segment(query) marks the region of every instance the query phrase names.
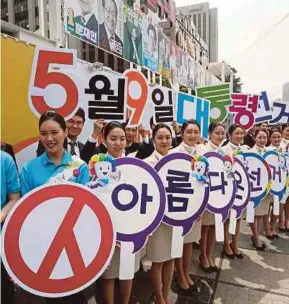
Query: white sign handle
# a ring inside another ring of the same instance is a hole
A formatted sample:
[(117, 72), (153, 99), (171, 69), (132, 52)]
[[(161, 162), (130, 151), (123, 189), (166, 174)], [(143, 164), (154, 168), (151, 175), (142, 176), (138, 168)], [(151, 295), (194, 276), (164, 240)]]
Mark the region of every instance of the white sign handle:
[(272, 196), (274, 197), (273, 214), (277, 216), (278, 216), (280, 212), (280, 204), (279, 197), (276, 195)]
[(223, 242), (224, 240), (224, 226), (222, 220), (222, 215), (220, 214), (215, 214), (215, 227), (216, 241), (219, 242)]
[(237, 220), (237, 214), (236, 210), (232, 209), (231, 210), (230, 214), (229, 227), (229, 233), (233, 235), (235, 235)]
[(119, 275), (119, 279), (122, 280), (129, 280), (134, 278), (135, 268), (135, 254), (133, 254), (134, 244), (133, 242), (123, 242), (121, 243), (120, 252), (120, 260)]
[(184, 237), (182, 236), (183, 232), (183, 227), (173, 227), (172, 230), (172, 234), (171, 253), (171, 257), (174, 258), (178, 258), (182, 257), (183, 251), (183, 242)]
[(247, 204), (247, 208), (246, 221), (249, 223), (254, 223), (255, 210), (254, 209), (254, 202), (250, 201), (248, 205)]
[(286, 205), (286, 201), (288, 197), (288, 196), (287, 192), (283, 197), (281, 201), (279, 202), (284, 205), (285, 203)]

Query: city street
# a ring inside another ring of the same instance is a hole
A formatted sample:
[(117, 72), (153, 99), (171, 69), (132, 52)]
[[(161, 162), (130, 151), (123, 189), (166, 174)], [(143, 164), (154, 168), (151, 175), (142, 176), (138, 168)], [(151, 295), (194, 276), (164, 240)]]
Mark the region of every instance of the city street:
[[(181, 291), (176, 282), (173, 283), (171, 299), (173, 304), (284, 304), (289, 303), (289, 234), (279, 234), (280, 238), (269, 242), (264, 236), (262, 239), (266, 244), (267, 248), (266, 252), (258, 252), (252, 248), (250, 237), (250, 230), (246, 223), (243, 222), (240, 246), (244, 255), (244, 260), (230, 260), (224, 257), (221, 253), (222, 249), (221, 245), (216, 245), (216, 256), (222, 256), (216, 259), (217, 264), (222, 270), (215, 274), (206, 274), (199, 269), (198, 264), (199, 250), (195, 248), (191, 268), (191, 273), (195, 283), (195, 287), (187, 291)], [(153, 303), (152, 296), (152, 287), (148, 272), (139, 271), (134, 281), (131, 303), (136, 304), (146, 304)], [(19, 291), (16, 299), (15, 304), (40, 304), (43, 302)], [(97, 303), (102, 303), (101, 296), (101, 287), (97, 283)], [(96, 302), (92, 299), (88, 303), (93, 304)]]

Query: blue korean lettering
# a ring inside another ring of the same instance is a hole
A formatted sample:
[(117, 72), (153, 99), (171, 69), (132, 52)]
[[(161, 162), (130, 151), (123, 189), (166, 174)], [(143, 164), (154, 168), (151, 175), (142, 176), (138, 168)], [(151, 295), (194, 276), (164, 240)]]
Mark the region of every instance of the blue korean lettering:
[[(136, 206), (139, 201), (139, 194), (136, 188), (133, 186), (129, 184), (120, 184), (115, 187), (112, 193), (112, 201), (114, 206), (119, 210), (124, 211), (128, 211), (132, 209)], [(148, 185), (146, 184), (142, 184), (140, 207), (140, 214), (146, 214), (147, 204), (147, 203), (152, 202), (153, 202), (153, 196), (148, 195)], [(122, 191), (127, 191), (131, 192), (132, 196), (131, 202), (124, 204), (120, 202), (119, 197), (119, 193)]]
[(185, 102), (194, 103), (195, 103), (195, 111), (196, 112), (192, 113), (191, 118), (193, 118), (197, 120), (197, 121), (201, 126), (202, 133), (202, 137), (207, 138), (208, 138), (208, 129), (210, 117), (210, 102), (204, 99), (183, 93), (179, 92), (178, 95), (177, 104), (178, 102), (177, 111), (177, 121), (179, 124), (183, 124), (188, 120), (184, 118), (184, 108)]
[[(224, 172), (218, 172), (210, 171), (208, 175), (209, 177), (211, 186), (210, 189), (211, 192), (216, 191), (222, 190), (221, 191), (223, 196), (225, 193), (225, 186), (229, 185), (228, 184), (226, 180), (225, 181), (225, 176)], [(215, 183), (212, 182), (212, 180), (217, 180), (216, 176), (217, 177), (218, 177), (220, 176), (219, 182), (215, 184)]]
[[(258, 117), (258, 115), (257, 116), (255, 119), (255, 123), (260, 123), (271, 120), (272, 119), (272, 115), (268, 98), (267, 93), (266, 91), (262, 91), (260, 96), (259, 99), (258, 109), (262, 109), (263, 108), (267, 114), (268, 115)], [(258, 114), (258, 110), (257, 113)]]
[(234, 174), (237, 187), (237, 191), (236, 198), (240, 200), (242, 200), (243, 197), (242, 196), (240, 193), (240, 192), (244, 192), (244, 187), (242, 186), (242, 182), (243, 182), (241, 174), (239, 172), (235, 171)]
[[(261, 185), (260, 187), (261, 177), (261, 169), (259, 168), (257, 168), (257, 171), (251, 171), (250, 172), (249, 167), (245, 168), (247, 169), (249, 176), (250, 180), (251, 190), (253, 192), (261, 191), (262, 189)], [(255, 186), (256, 184), (256, 188)]]
[[(194, 193), (194, 189), (192, 189), (192, 185), (189, 181), (190, 177), (190, 173), (176, 170), (173, 170), (169, 169), (168, 174), (166, 178), (168, 185), (165, 189), (167, 194), (168, 210), (170, 212), (186, 212), (187, 210), (188, 205), (189, 197), (177, 196), (172, 194), (186, 194), (190, 195)], [(177, 206), (176, 203), (180, 203)]]
[(276, 109), (279, 108), (280, 108), (280, 112), (277, 114), (275, 113), (271, 121), (269, 121), (270, 124), (287, 123), (289, 123), (289, 113), (285, 111), (287, 110), (288, 112), (288, 105), (284, 103), (274, 102), (273, 105), (274, 110), (277, 112)]
[(271, 169), (272, 174), (272, 178), (275, 182), (277, 180), (277, 176), (279, 177), (279, 181), (277, 182), (281, 183), (281, 169), (279, 165), (278, 167), (271, 165), (269, 165)]

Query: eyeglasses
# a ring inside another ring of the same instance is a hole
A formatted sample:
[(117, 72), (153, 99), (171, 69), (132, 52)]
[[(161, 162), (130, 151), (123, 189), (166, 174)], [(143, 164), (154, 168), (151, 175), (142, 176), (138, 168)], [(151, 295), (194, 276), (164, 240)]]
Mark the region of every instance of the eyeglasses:
[(108, 15), (113, 16), (111, 17), (116, 18), (117, 17), (117, 13), (109, 8), (108, 7), (104, 7), (104, 9)]

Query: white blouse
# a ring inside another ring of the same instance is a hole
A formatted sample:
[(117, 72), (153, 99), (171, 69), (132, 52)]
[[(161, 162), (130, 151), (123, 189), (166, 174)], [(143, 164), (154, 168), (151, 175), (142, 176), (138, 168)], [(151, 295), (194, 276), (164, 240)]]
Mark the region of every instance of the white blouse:
[(210, 141), (207, 141), (209, 142), (205, 145), (199, 145), (202, 146), (203, 152), (203, 153), (210, 152), (220, 152), (222, 148), (220, 144), (220, 146), (218, 146), (214, 144)]
[(175, 148), (170, 150), (169, 153), (169, 154), (178, 152), (182, 152), (188, 154), (192, 156), (197, 155), (203, 155), (203, 145), (199, 145), (193, 146), (188, 145), (183, 142), (180, 145)]
[(160, 153), (155, 150), (150, 156), (145, 159), (144, 160), (144, 161), (152, 166), (154, 166), (157, 162), (158, 164), (158, 161), (164, 157), (164, 156), (160, 154)]
[(251, 150), (250, 148), (250, 152), (254, 152), (262, 156), (263, 156), (264, 153), (267, 152), (267, 148), (266, 147), (262, 148), (261, 148), (255, 144)]
[(245, 146), (240, 146), (242, 145), (238, 146), (233, 144), (234, 143), (229, 142), (228, 144), (222, 147), (222, 151), (227, 155), (231, 155), (236, 151), (238, 151), (236, 150), (244, 152), (248, 151), (248, 148)]

